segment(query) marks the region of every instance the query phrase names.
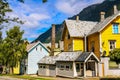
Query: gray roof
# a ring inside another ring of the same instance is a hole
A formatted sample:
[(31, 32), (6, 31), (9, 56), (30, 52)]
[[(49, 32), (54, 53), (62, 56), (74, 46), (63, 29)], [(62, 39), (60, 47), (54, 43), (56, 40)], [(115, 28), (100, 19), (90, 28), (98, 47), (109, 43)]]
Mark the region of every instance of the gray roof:
[(39, 64), (55, 64), (56, 61), (75, 61), (78, 57), (81, 53), (82, 55), (82, 52), (78, 51), (80, 52), (62, 52), (59, 54), (55, 56), (46, 56), (41, 59), (38, 63)]
[(87, 59), (89, 55), (94, 55), (98, 62), (100, 60), (93, 54), (95, 53), (89, 52), (83, 52), (79, 51), (77, 52), (63, 52), (58, 55), (54, 56), (46, 56), (41, 59), (38, 63), (39, 64), (55, 64), (57, 60), (58, 61), (76, 61), (83, 62)]
[(31, 50), (37, 46), (39, 44), (48, 52), (50, 51), (43, 45), (45, 44), (43, 44), (39, 41), (36, 42), (28, 44), (26, 48), (27, 52), (31, 51)]
[(91, 52), (84, 52), (75, 60), (77, 61), (84, 62), (88, 56), (89, 56)]
[(109, 17), (95, 25), (91, 31), (90, 30), (89, 35), (94, 33), (99, 32), (103, 29), (105, 28), (103, 27), (105, 27), (112, 21), (119, 15), (120, 15), (120, 11), (115, 14)]
[(80, 21), (72, 20), (65, 20), (66, 25), (69, 33), (71, 37), (84, 37), (84, 34), (88, 34), (91, 30), (92, 28), (93, 30), (93, 27), (98, 23), (96, 22), (88, 21), (84, 21), (78, 20)]
[(82, 55), (82, 51), (77, 51), (79, 52), (63, 52), (58, 55), (57, 61), (75, 61), (78, 57), (78, 55), (79, 57), (81, 53)]
[(46, 56), (42, 58), (38, 63), (39, 64), (55, 64), (57, 57), (58, 56)]

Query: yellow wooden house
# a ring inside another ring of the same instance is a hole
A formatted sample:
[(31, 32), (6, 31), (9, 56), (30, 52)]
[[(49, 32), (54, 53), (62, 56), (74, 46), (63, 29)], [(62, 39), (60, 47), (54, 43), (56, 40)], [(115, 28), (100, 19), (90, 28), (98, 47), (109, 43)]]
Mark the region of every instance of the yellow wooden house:
[(92, 28), (97, 24), (97, 22), (87, 21), (73, 20), (65, 20), (64, 25), (63, 34), (62, 35), (62, 39), (64, 42), (64, 51), (85, 51), (85, 49), (84, 42), (85, 44), (84, 40), (84, 36), (89, 33)]
[(109, 52), (115, 48), (120, 48), (120, 18), (120, 12), (115, 9), (114, 10), (114, 14), (111, 16), (105, 19), (105, 12), (101, 12), (100, 15), (101, 17), (100, 22), (84, 21), (79, 20), (77, 16), (76, 20), (65, 20), (64, 25), (63, 33), (62, 35), (62, 39), (64, 42), (64, 51), (85, 51), (94, 52), (99, 59), (101, 55), (102, 56), (109, 56)]
[[(114, 14), (113, 15), (105, 19), (101, 20), (102, 21), (98, 23), (91, 31), (88, 36), (88, 51), (94, 50), (92, 51), (95, 53), (99, 58), (101, 53), (102, 56), (109, 56), (109, 52), (115, 48), (120, 48), (120, 44), (119, 46), (120, 42), (120, 12), (118, 12)], [(103, 16), (105, 16), (105, 13), (103, 12), (100, 14)]]

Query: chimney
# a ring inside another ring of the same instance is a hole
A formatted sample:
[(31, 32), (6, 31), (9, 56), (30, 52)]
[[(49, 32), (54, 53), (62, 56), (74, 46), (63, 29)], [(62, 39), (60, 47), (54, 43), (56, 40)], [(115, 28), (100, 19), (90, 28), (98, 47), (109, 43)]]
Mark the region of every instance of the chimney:
[(101, 21), (103, 21), (105, 18), (105, 12), (100, 12), (100, 17), (101, 15), (100, 20)]
[(52, 30), (51, 37), (52, 35), (51, 40), (51, 52), (50, 56), (54, 56), (55, 43), (55, 24), (52, 24)]
[(118, 6), (114, 5), (114, 14), (116, 14), (118, 12), (117, 7)]
[(76, 16), (76, 22), (80, 21), (79, 20), (79, 16)]

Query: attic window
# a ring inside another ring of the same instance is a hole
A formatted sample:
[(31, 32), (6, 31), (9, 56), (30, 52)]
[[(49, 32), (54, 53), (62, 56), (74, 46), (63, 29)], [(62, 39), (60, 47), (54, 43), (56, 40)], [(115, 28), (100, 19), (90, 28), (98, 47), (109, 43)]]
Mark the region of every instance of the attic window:
[(113, 23), (112, 30), (113, 28), (113, 33), (116, 34), (120, 33), (119, 32), (119, 24), (117, 23)]
[(40, 51), (42, 51), (42, 47), (40, 47)]

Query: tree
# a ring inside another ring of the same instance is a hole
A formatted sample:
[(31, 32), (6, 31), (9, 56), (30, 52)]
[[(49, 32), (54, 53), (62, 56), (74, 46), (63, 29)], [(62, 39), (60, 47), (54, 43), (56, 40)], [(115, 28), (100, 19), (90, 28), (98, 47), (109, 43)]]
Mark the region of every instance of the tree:
[[(14, 18), (10, 18), (10, 16), (7, 16), (6, 13), (12, 12), (12, 8), (11, 10), (9, 6), (8, 0), (0, 0), (0, 30), (5, 26), (1, 25), (1, 24), (6, 23), (8, 23), (12, 21), (12, 22), (16, 22), (22, 24), (23, 24), (23, 21), (19, 20), (19, 18), (15, 17)], [(19, 0), (17, 1), (23, 2), (25, 0)]]
[(22, 41), (22, 38), (24, 31), (20, 31), (20, 27), (14, 26), (13, 28), (6, 32), (7, 36), (4, 40), (3, 45), (3, 52), (2, 50), (3, 54), (4, 58), (3, 57), (3, 62), (5, 66), (11, 68), (13, 74), (13, 68), (18, 66), (19, 62), (20, 62), (25, 58), (27, 54), (26, 49), (26, 44), (25, 44), (23, 39)]
[(110, 52), (110, 58), (111, 60), (116, 62), (118, 65), (120, 62), (120, 48), (118, 48), (114, 49), (114, 50)]

